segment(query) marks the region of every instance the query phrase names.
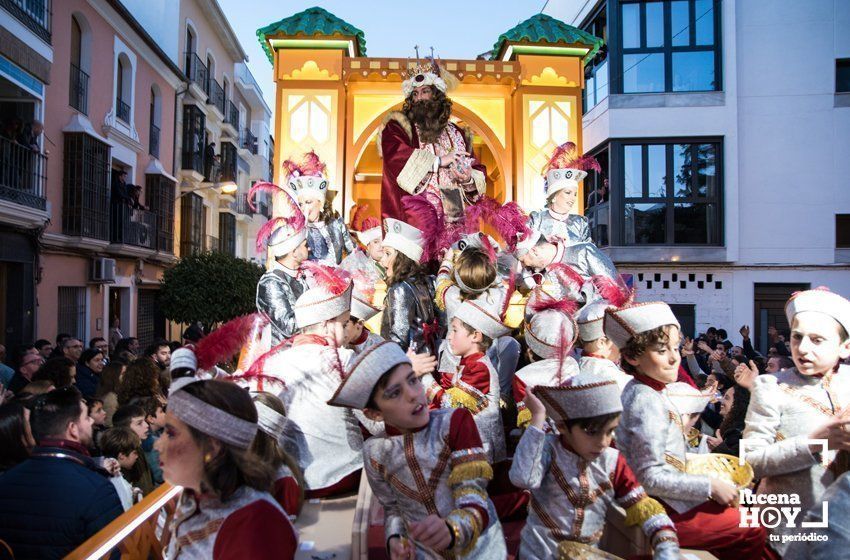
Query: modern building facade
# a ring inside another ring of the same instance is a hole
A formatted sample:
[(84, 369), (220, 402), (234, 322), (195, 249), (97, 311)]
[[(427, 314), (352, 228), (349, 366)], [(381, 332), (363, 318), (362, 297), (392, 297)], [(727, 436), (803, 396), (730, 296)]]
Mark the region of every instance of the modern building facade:
[[(765, 351), (768, 325), (785, 326), (782, 306), (792, 291), (824, 284), (845, 295), (850, 293), (850, 92), (850, 4), (845, 2), (784, 0), (768, 3), (737, 0), (551, 1), (546, 4), (546, 14), (602, 37), (607, 45), (585, 65), (584, 112), (581, 124), (585, 151), (595, 154), (605, 169), (601, 175), (588, 177), (584, 185), (585, 214), (593, 221), (595, 241), (606, 249), (624, 273), (631, 274), (640, 300), (662, 299), (671, 302), (689, 333), (714, 325), (735, 332), (743, 324), (752, 326), (755, 345)], [(790, 41), (790, 29), (795, 37), (807, 37), (806, 48), (795, 48)]]

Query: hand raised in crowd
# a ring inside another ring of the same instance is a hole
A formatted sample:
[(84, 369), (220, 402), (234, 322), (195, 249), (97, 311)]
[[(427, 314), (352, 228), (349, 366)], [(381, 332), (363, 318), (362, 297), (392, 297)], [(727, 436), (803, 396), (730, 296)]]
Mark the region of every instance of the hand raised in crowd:
[(694, 355), (694, 340), (691, 338), (685, 336), (681, 351), (681, 356), (686, 357)]
[(546, 411), (542, 402), (534, 395), (530, 389), (526, 391), (527, 392), (523, 401), (531, 414), (531, 418), (530, 425), (532, 425), (539, 429), (542, 429), (545, 423), (546, 417)]
[(738, 492), (736, 487), (729, 483), (720, 479), (710, 478), (711, 489), (710, 498), (721, 505), (728, 506), (735, 504), (738, 499)]
[(727, 357), (726, 353), (721, 350), (714, 350), (710, 352), (710, 360), (718, 362), (723, 362)]
[(116, 459), (112, 458), (104, 458), (103, 460), (102, 467), (112, 476), (120, 476), (121, 474), (120, 464)]
[(749, 326), (745, 325), (743, 325), (739, 330), (739, 332), (744, 340), (749, 340), (750, 330)]
[(390, 556), (390, 560), (414, 560), (415, 556), (415, 549), (408, 539), (396, 536), (391, 538), (388, 545)]
[(704, 340), (700, 340), (697, 345), (698, 348), (707, 354), (710, 354), (715, 350), (709, 346)]
[(737, 384), (742, 387), (748, 390), (752, 390), (755, 380), (759, 375), (759, 371), (754, 361), (750, 360), (748, 364), (741, 363), (736, 368), (734, 372), (734, 377)]
[[(829, 450), (843, 450), (850, 451), (850, 432), (847, 427), (850, 422), (850, 406), (842, 409), (834, 416), (811, 433), (807, 438), (811, 440), (818, 439), (827, 439)], [(810, 444), (809, 449), (814, 453), (822, 451), (821, 445)]]
[(414, 373), (419, 377), (435, 371), (437, 363), (437, 359), (428, 353), (417, 354), (412, 350), (408, 350), (407, 355), (411, 362)]
[(424, 546), (438, 551), (447, 549), (451, 543), (452, 536), (448, 526), (444, 519), (435, 514), (431, 514), (422, 521), (411, 523), (409, 533), (411, 538)]
[(724, 441), (720, 433), (719, 428), (715, 432), (715, 436), (706, 436), (706, 443), (709, 449), (713, 450)]

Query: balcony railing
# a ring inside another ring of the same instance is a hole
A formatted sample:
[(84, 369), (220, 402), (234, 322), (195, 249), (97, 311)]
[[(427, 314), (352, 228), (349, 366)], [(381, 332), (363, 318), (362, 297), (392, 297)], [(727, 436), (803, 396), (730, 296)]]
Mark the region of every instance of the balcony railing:
[(86, 115), (88, 114), (88, 108), (87, 104), (89, 75), (71, 62), (70, 71), (69, 104), (75, 109)]
[(126, 103), (119, 97), (116, 100), (116, 117), (125, 123), (130, 124), (130, 106)]
[(43, 40), (49, 44), (51, 43), (51, 0), (0, 0), (0, 5)]
[(46, 207), (44, 192), (47, 158), (40, 153), (34, 151), (30, 148), (8, 139), (0, 137), (0, 199), (44, 211)]
[(202, 89), (202, 90), (207, 91), (207, 67), (196, 53), (192, 52), (185, 52), (185, 72), (190, 81), (194, 83)]
[(231, 203), (231, 208), (238, 214), (243, 215), (252, 216), (254, 212), (252, 211), (248, 202), (248, 193), (241, 193), (236, 195), (236, 200)]
[(159, 158), (160, 136), (160, 129), (152, 123), (150, 124), (149, 141), (149, 154), (155, 157), (155, 158)]
[(110, 212), (111, 216), (110, 241), (114, 243), (129, 245), (151, 249), (156, 249), (156, 214), (145, 210), (135, 209), (123, 204), (112, 204)]
[(234, 128), (238, 129), (239, 125), (239, 111), (235, 104), (232, 101), (228, 101), (227, 106), (227, 112), (225, 116), (225, 122), (233, 126)]
[(207, 103), (219, 109), (222, 115), (225, 115), (225, 97), (223, 88), (221, 86), (214, 78), (210, 77), (208, 81), (208, 88), (207, 92), (209, 96)]
[(217, 237), (209, 235), (205, 235), (204, 251), (219, 252), (221, 251), (220, 239)]
[(258, 151), (258, 141), (257, 137), (253, 135), (249, 128), (245, 128), (242, 133), (240, 141), (240, 146), (244, 149), (249, 150), (252, 154), (257, 155)]

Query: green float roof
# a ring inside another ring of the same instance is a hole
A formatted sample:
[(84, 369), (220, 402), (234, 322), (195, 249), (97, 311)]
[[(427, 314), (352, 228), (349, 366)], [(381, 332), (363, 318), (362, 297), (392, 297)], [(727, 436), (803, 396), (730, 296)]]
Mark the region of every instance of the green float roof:
[(593, 57), (603, 45), (603, 40), (591, 34), (545, 14), (538, 13), (506, 32), (500, 35), (493, 47), (492, 59), (498, 60), (508, 44), (516, 44), (513, 52), (526, 52), (540, 54), (584, 54), (584, 49), (574, 49), (578, 45), (588, 49), (583, 59), (588, 60)]
[(329, 38), (343, 36), (353, 38), (357, 55), (362, 56), (366, 55), (366, 44), (364, 32), (320, 7), (313, 7), (256, 30), (257, 36), (270, 61), (273, 62), (273, 51), (269, 44), (268, 37), (281, 36), (293, 37), (297, 36), (322, 37)]

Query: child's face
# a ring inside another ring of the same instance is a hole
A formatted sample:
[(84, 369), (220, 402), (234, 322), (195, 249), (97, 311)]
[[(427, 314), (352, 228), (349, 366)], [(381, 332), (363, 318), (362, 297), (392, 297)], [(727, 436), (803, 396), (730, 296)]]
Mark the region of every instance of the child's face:
[(138, 450), (133, 450), (128, 456), (122, 453), (118, 453), (118, 457), (116, 458), (121, 468), (125, 470), (128, 470), (132, 468), (138, 459)]
[(636, 358), (626, 357), (627, 361), (641, 373), (651, 378), (664, 383), (671, 383), (676, 381), (678, 377), (678, 371), (681, 360), (681, 356), (679, 351), (680, 337), (679, 329), (674, 326), (667, 326), (666, 330), (668, 337), (667, 343), (659, 343), (655, 348), (649, 348)]
[(101, 403), (95, 403), (90, 412), (90, 415), (95, 425), (99, 426), (103, 426), (105, 422), (106, 417), (106, 413)]
[(307, 221), (312, 223), (318, 221), (323, 205), (322, 201), (316, 196), (309, 192), (305, 192), (299, 195), (299, 205)]
[(382, 246), (382, 256), (380, 260), (380, 263), (384, 268), (386, 270), (387, 276), (392, 276), (392, 269), (395, 259), (397, 252), (394, 248)]
[(733, 403), (734, 397), (734, 387), (730, 387), (725, 393), (722, 399), (721, 399), (719, 412), (721, 416), (725, 417), (731, 409)]
[(358, 339), (361, 335), (364, 327), (362, 322), (358, 320), (353, 317), (351, 317), (345, 324), (344, 328), (345, 332), (345, 338), (348, 344)]
[(133, 417), (130, 423), (129, 427), (140, 439), (144, 441), (148, 437), (149, 431), (149, 426), (143, 415), (138, 417)]
[(382, 239), (378, 238), (369, 242), (366, 247), (366, 251), (369, 257), (373, 260), (377, 262), (381, 262), (383, 255), (383, 250)]
[(159, 430), (164, 428), (166, 415), (165, 411), (162, 407), (158, 407), (155, 416), (148, 416), (146, 420), (152, 430)]
[(577, 424), (567, 430), (565, 425), (558, 426), (561, 433), (562, 441), (568, 444), (580, 457), (589, 462), (593, 461), (601, 455), (610, 445), (616, 428), (619, 424), (619, 415), (618, 417), (606, 423), (601, 430), (595, 431), (586, 431)]
[(459, 319), (453, 318), (451, 322), (447, 338), (450, 348), (453, 354), (463, 357), (477, 351), (477, 342), (480, 342), (481, 335), (477, 331), (469, 332)]
[(390, 375), (386, 387), (376, 392), (374, 400), (379, 410), (365, 409), (364, 414), (371, 419), (377, 421), (382, 421), (402, 431), (410, 431), (427, 425), (429, 420), (429, 409), (427, 405), (424, 386), (408, 364), (400, 364), (394, 368)]
[(694, 427), (697, 423), (700, 417), (700, 413), (694, 413), (690, 414), (685, 414), (681, 415), (681, 417), (685, 431), (689, 430)]
[(850, 355), (850, 340), (842, 342), (839, 335), (840, 326), (836, 320), (823, 313), (808, 311), (796, 314), (792, 322), (791, 339), (790, 343), (792, 356), (795, 365), (800, 373), (807, 376), (827, 373), (833, 369), (840, 359), (844, 359)]

